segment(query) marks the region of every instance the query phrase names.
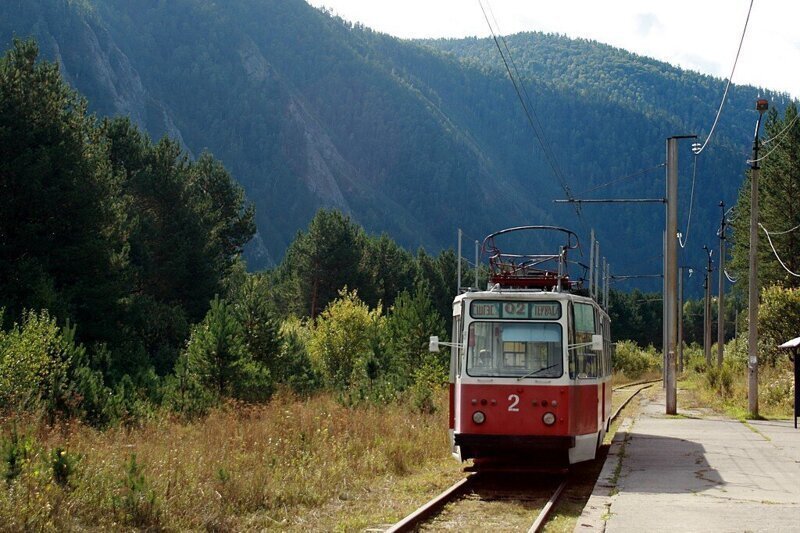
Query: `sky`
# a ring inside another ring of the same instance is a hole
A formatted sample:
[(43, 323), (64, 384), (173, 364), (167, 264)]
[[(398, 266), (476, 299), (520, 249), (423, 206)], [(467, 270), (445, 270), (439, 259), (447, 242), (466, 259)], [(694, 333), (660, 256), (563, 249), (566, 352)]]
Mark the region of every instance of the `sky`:
[[(503, 35), (525, 31), (538, 31), (591, 39), (692, 70), (726, 79), (731, 72), (751, 0), (559, 0), (555, 1), (527, 0), (482, 0), (490, 5)], [(785, 92), (800, 98), (800, 0), (755, 0), (733, 81)], [(477, 0), (306, 0), (312, 5), (327, 8), (344, 19), (402, 38), (488, 36), (489, 30)]]

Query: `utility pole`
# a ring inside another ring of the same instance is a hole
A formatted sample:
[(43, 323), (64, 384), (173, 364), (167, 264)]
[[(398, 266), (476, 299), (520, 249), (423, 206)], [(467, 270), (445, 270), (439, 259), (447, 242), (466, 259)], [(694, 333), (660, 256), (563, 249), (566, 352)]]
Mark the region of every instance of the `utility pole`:
[(457, 265), (457, 289), (456, 294), (461, 294), (461, 269), (462, 247), (462, 239), (463, 233), (461, 228), (458, 228), (457, 251), (458, 256)]
[(719, 246), (718, 288), (718, 300), (717, 353), (717, 366), (721, 367), (723, 363), (725, 336), (725, 320), (724, 316), (725, 312), (724, 303), (724, 276), (726, 245), (726, 218), (724, 201), (720, 201), (719, 206), (721, 209), (721, 218), (719, 234), (720, 241)]
[(678, 286), (678, 318), (677, 347), (677, 369), (678, 373), (683, 373), (683, 276), (684, 266), (679, 267)]
[(594, 299), (594, 289), (593, 285), (594, 277), (594, 265), (595, 243), (595, 233), (593, 227), (590, 232), (590, 250), (589, 273), (589, 296)]
[(475, 239), (475, 287), (477, 291), (479, 288), (478, 284), (479, 282), (479, 259), (480, 261), (479, 254), (479, 241)]
[(703, 246), (708, 256), (704, 285), (705, 294), (704, 303), (704, 354), (707, 368), (711, 368), (711, 332), (712, 328), (711, 303), (711, 272), (713, 271), (712, 260), (713, 250), (709, 249), (708, 246)]
[(667, 139), (666, 146), (666, 215), (664, 287), (666, 300), (664, 321), (667, 329), (666, 342), (665, 380), (666, 398), (666, 414), (677, 414), (677, 363), (676, 359), (678, 336), (677, 282), (678, 272), (677, 258), (678, 252), (677, 232), (678, 192), (678, 140), (684, 138), (696, 138), (696, 136), (675, 136)]
[(748, 405), (751, 418), (758, 418), (758, 356), (757, 352), (758, 336), (758, 274), (757, 270), (758, 226), (758, 179), (760, 170), (758, 159), (759, 140), (758, 135), (763, 114), (768, 108), (768, 102), (764, 99), (759, 99), (756, 104), (756, 109), (759, 113), (754, 134), (753, 147), (753, 155), (751, 169), (751, 189), (750, 194), (751, 206), (749, 236), (750, 238), (749, 257), (748, 304)]

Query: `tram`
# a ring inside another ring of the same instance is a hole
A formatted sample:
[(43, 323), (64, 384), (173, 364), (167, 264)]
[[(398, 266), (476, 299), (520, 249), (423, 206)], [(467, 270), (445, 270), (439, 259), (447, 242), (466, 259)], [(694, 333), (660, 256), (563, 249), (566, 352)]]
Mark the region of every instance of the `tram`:
[[(570, 464), (593, 459), (610, 424), (611, 404), (611, 360), (610, 321), (607, 313), (580, 283), (570, 280), (567, 254), (578, 247), (577, 235), (567, 229), (551, 226), (523, 226), (500, 231), (485, 237), (482, 252), (489, 259), (490, 276), (487, 290), (470, 289), (454, 298), (450, 372), (450, 438), (454, 457), (462, 462), (472, 458), (476, 469), (501, 460), (512, 464), (563, 461)], [(512, 254), (501, 251), (496, 244), (498, 237), (522, 231), (549, 231), (562, 236), (566, 242), (553, 255)], [(438, 339), (431, 338), (431, 350), (438, 350)]]

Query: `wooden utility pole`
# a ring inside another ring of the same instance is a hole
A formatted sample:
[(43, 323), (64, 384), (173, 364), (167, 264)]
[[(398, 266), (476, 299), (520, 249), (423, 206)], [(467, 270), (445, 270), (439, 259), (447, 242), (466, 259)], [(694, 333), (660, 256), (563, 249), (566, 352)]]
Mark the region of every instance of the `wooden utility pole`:
[(768, 108), (768, 100), (761, 99), (756, 102), (756, 109), (759, 113), (754, 134), (753, 147), (753, 154), (750, 179), (751, 183), (750, 198), (751, 206), (749, 236), (750, 240), (749, 253), (748, 306), (748, 401), (749, 413), (752, 418), (757, 418), (759, 414), (758, 399), (758, 312), (758, 269), (757, 259), (758, 237), (758, 181), (760, 169), (758, 159), (759, 140), (758, 135), (763, 114)]
[(720, 241), (719, 246), (718, 288), (718, 300), (717, 353), (717, 366), (721, 367), (723, 363), (725, 336), (724, 331), (725, 327), (724, 288), (724, 276), (726, 245), (726, 218), (724, 201), (720, 201), (719, 205), (721, 209), (721, 220), (719, 234)]

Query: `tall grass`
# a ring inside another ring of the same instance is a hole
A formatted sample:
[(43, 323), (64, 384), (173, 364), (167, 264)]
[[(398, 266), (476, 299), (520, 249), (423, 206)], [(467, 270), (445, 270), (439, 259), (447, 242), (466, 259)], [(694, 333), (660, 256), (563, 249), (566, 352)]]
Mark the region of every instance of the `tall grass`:
[[(689, 346), (683, 351), (686, 357), (685, 372), (682, 385), (693, 392), (697, 406), (710, 408), (737, 418), (743, 419), (748, 417), (748, 391), (749, 387), (747, 363), (747, 348), (746, 339), (732, 339), (725, 345), (723, 363), (721, 367), (716, 366), (717, 349), (716, 344), (712, 347), (712, 364), (708, 365), (704, 358), (702, 348), (696, 345)], [(775, 360), (773, 364), (764, 361), (759, 366), (758, 383), (759, 415), (769, 418), (783, 418), (791, 416), (793, 407), (794, 389), (792, 364), (786, 356)]]
[(184, 423), (165, 415), (134, 429), (121, 427), (101, 431), (73, 422), (51, 427), (32, 418), (0, 421), (5, 449), (0, 473), (7, 473), (10, 463), (5, 458), (13, 455), (17, 469), (0, 488), (0, 530), (38, 529), (59, 530), (100, 526), (104, 528), (135, 527), (149, 529), (257, 529), (295, 522), (326, 502), (365, 490), (376, 479), (402, 475), (423, 469), (427, 463), (447, 457), (446, 412), (440, 408), (435, 414), (419, 414), (404, 404), (346, 408), (326, 394), (304, 401), (281, 392), (268, 406), (249, 407), (230, 403), (196, 422)]

